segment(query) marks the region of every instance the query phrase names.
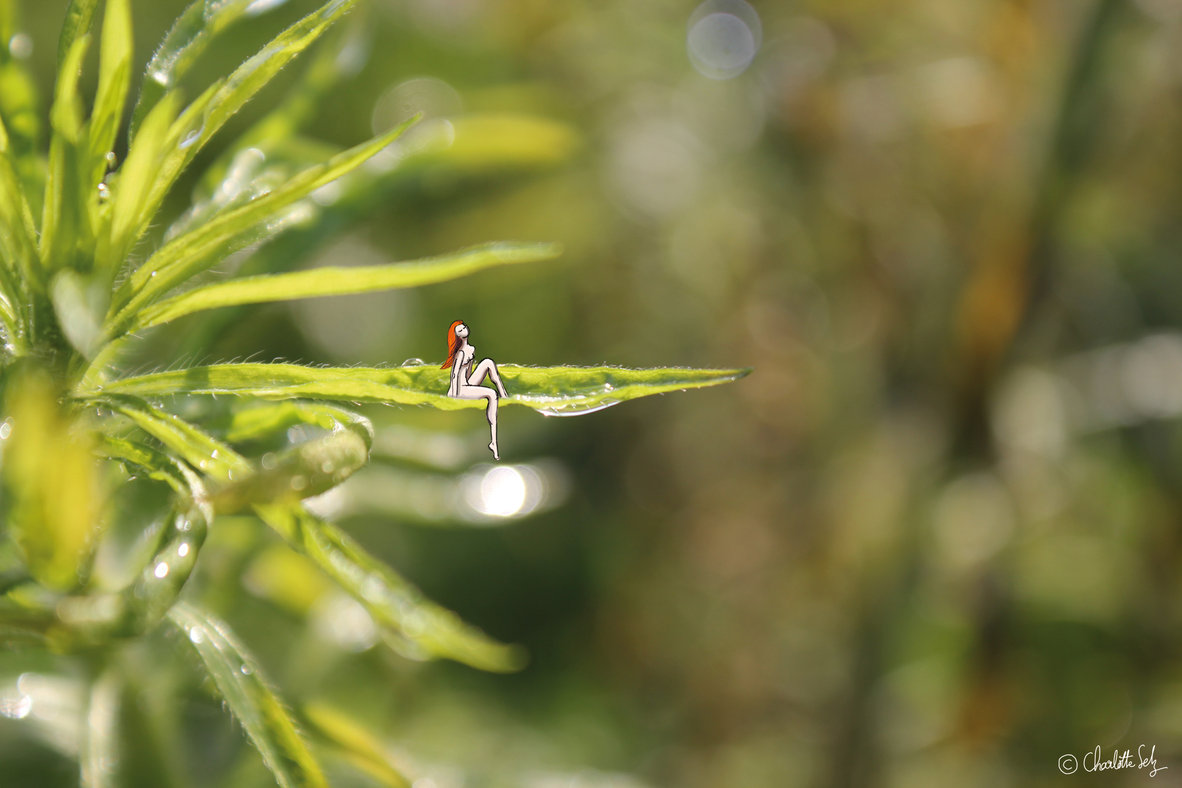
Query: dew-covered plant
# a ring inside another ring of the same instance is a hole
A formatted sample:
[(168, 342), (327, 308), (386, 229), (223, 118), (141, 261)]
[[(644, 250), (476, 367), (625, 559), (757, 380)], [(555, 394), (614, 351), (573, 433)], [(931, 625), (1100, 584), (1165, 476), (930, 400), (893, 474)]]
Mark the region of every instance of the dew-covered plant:
[[(188, 100), (178, 87), (220, 32), (251, 10), (251, 0), (194, 0), (155, 52), (134, 95), (130, 0), (107, 0), (97, 32), (90, 32), (98, 0), (71, 0), (60, 37), (56, 85), (43, 135), (31, 76), (9, 50), (0, 54), (0, 334), (0, 644), (25, 654), (71, 655), (81, 667), (70, 676), (82, 697), (68, 710), (78, 718), (65, 750), (77, 754), (83, 785), (122, 785), (117, 727), (124, 669), (113, 668), (110, 655), (163, 626), (176, 632), (171, 642), (199, 665), (280, 786), (324, 786), (325, 774), (307, 743), (307, 728), (339, 745), (384, 785), (406, 781), (355, 728), (305, 714), (299, 726), (237, 634), (181, 592), (199, 567), (207, 533), (221, 516), (247, 517), (278, 534), (287, 551), (301, 555), (365, 608), (389, 646), (414, 659), (447, 658), (493, 672), (520, 668), (520, 650), (498, 643), (422, 595), (333, 524), (305, 509), (302, 500), (328, 491), (367, 462), (375, 430), (350, 403), (410, 404), (445, 409), (480, 407), (480, 403), (447, 398), (447, 372), (428, 365), (379, 368), (306, 366), (288, 363), (226, 363), (181, 367), (162, 357), (155, 372), (128, 374), (123, 360), (155, 327), (195, 313), (289, 299), (334, 296), (434, 283), (489, 268), (554, 258), (559, 249), (546, 243), (493, 243), (427, 259), (383, 265), (210, 277), (232, 254), (261, 250), (329, 183), (347, 189), (445, 151), (457, 138), (423, 138), (415, 149), (397, 147), (409, 123), (316, 162), (283, 151), (283, 144), (342, 66), (339, 56), (312, 61), (300, 94), (266, 116), (207, 165), (192, 205), (178, 216), (164, 216), (166, 199), (228, 120), (355, 5), (355, 0), (331, 0), (283, 31), (233, 70)], [(510, 404), (552, 414), (580, 414), (636, 397), (734, 380), (740, 370), (503, 367)], [(0, 697), (0, 715), (28, 717), (37, 692), (18, 686)], [(79, 81), (87, 52), (97, 46), (99, 70), (94, 98), (82, 94)], [(0, 0), (0, 40), (14, 40), (14, 2)]]

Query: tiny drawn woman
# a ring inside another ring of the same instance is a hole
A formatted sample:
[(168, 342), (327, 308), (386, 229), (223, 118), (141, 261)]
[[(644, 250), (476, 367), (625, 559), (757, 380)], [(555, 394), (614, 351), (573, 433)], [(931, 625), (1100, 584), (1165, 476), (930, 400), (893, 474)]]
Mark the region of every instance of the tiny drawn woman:
[[(495, 459), (500, 460), (497, 442), (497, 422), (498, 398), (508, 396), (503, 385), (496, 365), (491, 358), (485, 358), (478, 363), (474, 363), (475, 349), (468, 341), (469, 329), (463, 321), (454, 321), (448, 331), (448, 356), (440, 368), (451, 369), (448, 396), (461, 399), (486, 399), (486, 415), (491, 429), (491, 440), (489, 447)], [(495, 384), (496, 390), (481, 386), (486, 376)]]

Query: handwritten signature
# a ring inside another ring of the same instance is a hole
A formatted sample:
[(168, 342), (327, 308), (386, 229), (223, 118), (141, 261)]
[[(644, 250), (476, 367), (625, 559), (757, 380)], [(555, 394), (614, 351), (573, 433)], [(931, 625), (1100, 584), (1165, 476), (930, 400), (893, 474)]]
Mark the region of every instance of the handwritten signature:
[[(1100, 744), (1092, 751), (1085, 753), (1082, 759), (1083, 771), (1092, 773), (1111, 770), (1132, 769), (1148, 769), (1148, 777), (1154, 777), (1158, 772), (1166, 770), (1170, 767), (1158, 765), (1155, 753), (1156, 745), (1151, 745), (1146, 753), (1146, 745), (1139, 745), (1135, 755), (1127, 748), (1123, 752), (1118, 749), (1114, 749), (1110, 758), (1104, 759)], [(1075, 773), (1082, 763), (1074, 755), (1069, 753), (1059, 757), (1058, 766), (1061, 773), (1068, 775)]]

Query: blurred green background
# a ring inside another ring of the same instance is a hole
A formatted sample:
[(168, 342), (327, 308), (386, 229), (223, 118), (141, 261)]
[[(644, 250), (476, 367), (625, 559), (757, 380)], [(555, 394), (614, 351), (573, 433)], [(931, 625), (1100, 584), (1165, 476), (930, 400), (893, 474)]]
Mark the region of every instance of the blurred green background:
[[(227, 618), (291, 700), (350, 710), (415, 778), (414, 788), (867, 785), (1144, 784), (1147, 770), (1059, 776), (1059, 755), (1156, 745), (1160, 782), (1182, 779), (1182, 593), (1181, 268), (1182, 4), (1174, 0), (913, 0), (897, 3), (466, 0), (372, 0), (308, 58), (335, 56), (343, 78), (314, 102), (305, 131), (310, 145), (351, 146), (421, 110), (423, 138), (456, 137), (454, 151), (399, 179), (374, 179), (346, 194), (327, 193), (310, 219), (234, 265), (267, 267), (366, 264), (439, 253), (489, 239), (558, 240), (567, 249), (560, 263), (494, 272), (422, 289), (222, 312), (163, 329), (135, 363), (147, 368), (244, 357), (369, 364), (442, 360), (448, 323), (467, 320), (478, 352), (504, 363), (753, 366), (754, 374), (731, 386), (640, 401), (577, 419), (545, 419), (509, 408), (501, 416), (501, 469), (485, 466), (486, 426), (479, 411), (368, 410), (379, 428), (374, 463), (316, 505), (464, 619), (530, 650), (529, 667), (509, 677), (403, 660), (380, 647), (362, 609), (277, 557), (261, 530), (230, 518), (217, 522), (191, 589)], [(179, 731), (144, 736), (186, 742), (170, 771), (180, 785), (207, 785), (228, 767), (239, 785), (266, 785), (267, 775), (224, 712), (194, 689)], [(310, 2), (258, 2), (259, 18), (239, 25), (199, 67), (204, 80), (226, 72)], [(72, 784), (75, 765), (0, 718), (0, 759), (47, 785)], [(63, 3), (25, 3), (24, 51), (49, 94)], [(143, 64), (183, 4), (135, 2), (137, 62)], [(144, 650), (145, 687), (184, 685), (190, 675)], [(278, 85), (223, 132), (228, 141), (288, 94)], [(36, 670), (27, 657), (3, 654), (4, 671)]]

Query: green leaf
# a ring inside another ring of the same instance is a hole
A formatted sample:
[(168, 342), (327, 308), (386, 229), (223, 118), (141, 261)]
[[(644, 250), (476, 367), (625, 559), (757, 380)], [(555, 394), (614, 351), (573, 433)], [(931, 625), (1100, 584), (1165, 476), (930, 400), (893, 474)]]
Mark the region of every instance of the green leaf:
[(133, 331), (165, 323), (187, 314), (221, 307), (305, 298), (352, 294), (382, 290), (414, 287), (455, 279), (493, 266), (551, 259), (559, 255), (561, 248), (553, 244), (526, 244), (498, 243), (475, 247), (456, 253), (415, 261), (375, 266), (325, 267), (299, 272), (251, 277), (200, 287), (147, 308), (137, 314), (129, 330)]
[[(276, 362), (272, 364), (220, 364), (154, 373), (117, 380), (79, 392), (79, 396), (94, 397), (109, 394), (130, 394), (138, 396), (156, 396), (179, 393), (218, 395), (228, 394), (278, 399), (294, 398), (425, 405), (447, 410), (485, 407), (482, 400), (464, 400), (448, 397), (449, 371), (431, 365), (389, 368), (310, 367)], [(505, 364), (498, 367), (509, 395), (501, 404), (528, 406), (546, 415), (581, 415), (640, 397), (731, 382), (748, 374), (750, 370), (674, 368), (632, 369), (613, 367), (529, 367)]]
[[(90, 122), (86, 187), (89, 193), (101, 181), (107, 166), (106, 154), (113, 148), (129, 88), (133, 44), (129, 0), (107, 0), (101, 38), (99, 83)], [(97, 204), (97, 189), (90, 199)]]
[(207, 49), (217, 35), (242, 17), (253, 0), (194, 0), (176, 20), (147, 64), (132, 118), (132, 139), (145, 115), (166, 92), (176, 86), (199, 56)]
[(76, 245), (85, 242), (84, 234), (89, 236), (89, 227), (85, 222), (83, 214), (86, 199), (80, 177), (79, 144), (83, 126), (81, 105), (78, 88), (82, 62), (89, 44), (89, 36), (82, 36), (73, 41), (59, 71), (50, 118), (52, 133), (42, 215), (40, 246), (41, 259), (50, 270), (66, 264)]
[(309, 788), (328, 785), (319, 765), (301, 736), (287, 709), (264, 678), (257, 662), (236, 639), (226, 624), (207, 612), (183, 602), (175, 605), (169, 612), (169, 618), (198, 653), (218, 691), (252, 742), (281, 788)]
[(0, 297), (0, 314), (11, 342), (20, 342), (22, 332), (18, 325), (21, 308), (28, 296), (26, 290), (18, 283), (23, 279), (28, 286), (36, 281), (36, 233), (27, 201), (9, 154), (9, 141), (2, 121), (0, 121)]
[(425, 599), (420, 591), (382, 562), (374, 558), (337, 527), (314, 516), (299, 506), (261, 505), (254, 510), (291, 545), (306, 555), (364, 606), (378, 623), (393, 630), (397, 638), (412, 645), (415, 651), (408, 655), (418, 657), (446, 657), (480, 669), (495, 671), (513, 671), (521, 668), (525, 659), (520, 649), (500, 644), (478, 630), (466, 624), (455, 614)]
[(310, 730), (339, 749), (352, 764), (389, 788), (410, 788), (411, 783), (397, 768), (378, 740), (365, 728), (344, 712), (322, 704), (310, 704), (303, 707), (302, 716)]
[(122, 614), (120, 622), (124, 634), (139, 634), (155, 624), (174, 603), (193, 570), (214, 513), (204, 486), (195, 473), (175, 458), (134, 442), (102, 435), (98, 448), (101, 455), (123, 462), (136, 472), (169, 485), (175, 491), (175, 499), (149, 559), (143, 564), (135, 581), (120, 593)]
[(340, 154), (324, 164), (306, 170), (275, 190), (172, 239), (162, 247), (139, 268), (116, 296), (112, 309), (123, 306), (111, 321), (111, 332), (117, 335), (142, 307), (176, 285), (207, 268), (225, 255), (254, 240), (254, 233), (266, 230), (266, 223), (297, 200), (355, 168), (391, 143), (411, 124), (412, 120), (385, 134)]
[(569, 125), (552, 119), (514, 113), (481, 113), (465, 115), (435, 124), (429, 135), (425, 133), (408, 157), (407, 165), (417, 168), (429, 166), (470, 175), (513, 168), (552, 166), (568, 158), (577, 146), (579, 139), (577, 132)]
[(336, 431), (343, 427), (351, 430), (363, 440), (367, 449), (372, 446), (374, 435), (373, 427), (369, 420), (351, 411), (325, 404), (302, 402), (283, 402), (279, 403), (252, 403), (248, 406), (234, 409), (221, 432), (226, 442), (237, 443), (268, 437), (297, 425), (310, 425), (331, 431)]
[(187, 421), (134, 397), (122, 396), (105, 397), (107, 404), (115, 411), (127, 417), (142, 430), (192, 466), (216, 481), (227, 482), (247, 476), (252, 470), (250, 463), (226, 444), (218, 441)]
[(153, 107), (131, 147), (127, 157), (112, 184), (110, 231), (100, 236), (96, 259), (98, 266), (105, 269), (115, 269), (122, 264), (127, 253), (142, 229), (150, 185), (154, 181), (162, 153), (173, 137), (173, 121), (179, 100), (173, 93)]
[(59, 39), (57, 65), (60, 70), (76, 40), (87, 34), (90, 28), (93, 16), (98, 0), (71, 0), (66, 12)]
[(234, 482), (222, 485), (215, 494), (214, 503), (219, 512), (230, 514), (247, 509), (252, 504), (273, 501), (286, 501), (290, 503), (325, 492), (343, 481), (368, 461), (368, 445), (355, 431), (342, 428), (323, 437), (301, 442), (284, 450), (265, 454), (258, 470), (244, 477), (236, 477)]

